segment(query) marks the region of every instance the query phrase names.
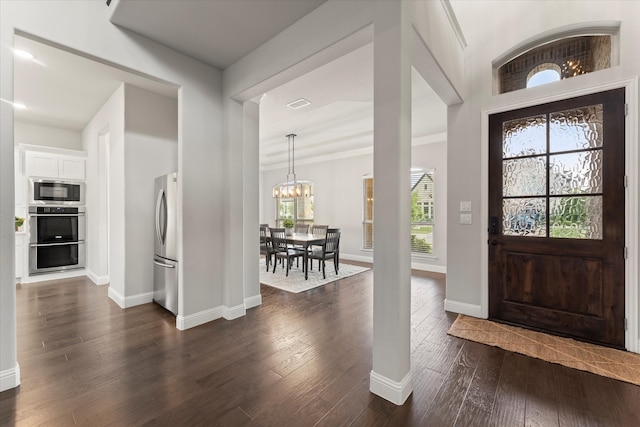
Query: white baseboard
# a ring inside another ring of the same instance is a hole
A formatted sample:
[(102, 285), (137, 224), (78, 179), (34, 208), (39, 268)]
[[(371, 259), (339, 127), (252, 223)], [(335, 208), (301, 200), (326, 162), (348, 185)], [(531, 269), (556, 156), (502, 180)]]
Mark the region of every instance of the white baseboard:
[(93, 282), (97, 285), (105, 285), (109, 283), (109, 276), (107, 275), (103, 276), (99, 276), (95, 274), (92, 270), (87, 269), (86, 272), (87, 277)]
[[(435, 265), (431, 264), (426, 264), (421, 262), (411, 261), (411, 268), (416, 270), (432, 272), (446, 274), (446, 266)], [(347, 260), (370, 263), (373, 264), (373, 256), (367, 256), (352, 254), (348, 254), (340, 253), (340, 259)]]
[(343, 260), (347, 260), (356, 261), (360, 262), (373, 263), (373, 256), (366, 256), (354, 254), (348, 254), (340, 252), (340, 259)]
[(0, 392), (14, 388), (18, 387), (20, 384), (20, 368), (18, 363), (16, 363), (15, 367), (11, 369), (5, 370), (0, 372)]
[(109, 287), (108, 294), (109, 298), (111, 299), (123, 309), (152, 302), (153, 300), (153, 293), (151, 292), (126, 297), (121, 294), (112, 287)]
[(466, 303), (445, 299), (444, 303), (444, 307), (445, 311), (447, 311), (470, 316), (478, 318), (483, 318), (482, 313), (481, 306), (472, 304)]
[(224, 306), (223, 309), (223, 317), (227, 320), (233, 320), (240, 317), (244, 316), (246, 313), (246, 311), (244, 303), (243, 304), (235, 306), (236, 307), (228, 307)]
[(176, 328), (180, 330), (184, 330), (192, 328), (209, 322), (218, 319), (222, 317), (225, 309), (221, 306), (206, 310), (193, 314), (185, 316), (179, 315), (176, 318)]
[(446, 274), (446, 266), (442, 266), (429, 264), (420, 263), (416, 262), (412, 262), (411, 264), (411, 268), (415, 270), (431, 272), (437, 273)]
[(401, 382), (396, 382), (373, 371), (370, 372), (370, 391), (375, 394), (397, 405), (402, 405), (413, 391), (411, 379), (411, 372), (407, 373)]
[(262, 299), (260, 294), (254, 296), (246, 298), (244, 303), (245, 309), (248, 309), (256, 307), (262, 305)]

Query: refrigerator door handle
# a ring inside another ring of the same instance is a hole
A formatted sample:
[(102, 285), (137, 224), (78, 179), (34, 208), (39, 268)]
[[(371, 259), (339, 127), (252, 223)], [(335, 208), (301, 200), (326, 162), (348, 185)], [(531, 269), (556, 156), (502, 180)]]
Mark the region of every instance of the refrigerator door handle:
[(154, 264), (155, 264), (161, 267), (168, 268), (175, 268), (175, 265), (168, 264), (160, 262), (156, 260), (154, 260)]
[(158, 240), (164, 245), (166, 236), (167, 228), (167, 203), (165, 194), (164, 189), (161, 189), (157, 196), (156, 207), (156, 218), (155, 222), (156, 226), (156, 232)]

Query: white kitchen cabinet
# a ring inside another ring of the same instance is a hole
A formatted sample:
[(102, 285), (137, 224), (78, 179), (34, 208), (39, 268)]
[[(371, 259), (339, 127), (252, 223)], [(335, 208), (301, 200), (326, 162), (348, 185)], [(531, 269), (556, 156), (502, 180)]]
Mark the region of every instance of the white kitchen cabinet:
[(26, 174), (31, 177), (54, 178), (64, 179), (85, 180), (85, 157), (69, 156), (45, 152), (30, 151), (26, 151)]
[(69, 158), (60, 158), (59, 163), (59, 177), (63, 178), (81, 180), (85, 180), (85, 159), (81, 159), (73, 158), (67, 157)]

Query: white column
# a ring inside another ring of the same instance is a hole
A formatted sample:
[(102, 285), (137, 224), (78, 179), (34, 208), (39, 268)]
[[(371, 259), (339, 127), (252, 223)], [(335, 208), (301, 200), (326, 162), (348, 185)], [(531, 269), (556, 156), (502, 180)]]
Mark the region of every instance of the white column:
[(259, 218), (259, 106), (256, 102), (246, 101), (243, 105), (243, 199), (243, 218), (244, 242), (243, 246), (244, 290), (244, 308), (249, 308), (261, 305), (259, 270), (257, 261), (259, 254), (259, 247), (260, 243), (258, 230)]
[[(243, 103), (230, 98), (225, 101), (227, 128), (226, 132), (227, 154), (225, 170), (227, 180), (225, 187), (224, 223), (225, 241), (224, 269), (225, 275), (223, 294), (224, 313), (223, 317), (229, 320), (245, 315), (244, 298), (244, 286), (245, 238), (251, 231), (245, 223), (243, 214), (247, 197), (244, 193), (245, 182), (251, 182), (251, 177), (246, 175), (245, 165), (244, 134), (244, 112)], [(257, 226), (258, 222), (256, 213), (256, 225), (253, 231), (259, 237)], [(258, 242), (255, 247), (259, 247)]]
[[(15, 268), (15, 246), (14, 215), (15, 209), (14, 158), (13, 110), (11, 104), (0, 102), (0, 163), (0, 192), (3, 196), (0, 200), (0, 392), (12, 388), (17, 387), (20, 383), (20, 373), (17, 357)], [(0, 16), (1, 23), (0, 28), (0, 64), (2, 64), (2, 73), (0, 73), (0, 99), (13, 100), (13, 57), (12, 50), (14, 29), (7, 17), (11, 15), (5, 11)], [(4, 8), (0, 4), (0, 10)]]
[(410, 223), (411, 105), (411, 46), (412, 28), (409, 2), (399, 1), (375, 2), (374, 41), (374, 284), (373, 367), (370, 377), (370, 391), (398, 405), (403, 404), (412, 391), (410, 364), (410, 282), (411, 278)]

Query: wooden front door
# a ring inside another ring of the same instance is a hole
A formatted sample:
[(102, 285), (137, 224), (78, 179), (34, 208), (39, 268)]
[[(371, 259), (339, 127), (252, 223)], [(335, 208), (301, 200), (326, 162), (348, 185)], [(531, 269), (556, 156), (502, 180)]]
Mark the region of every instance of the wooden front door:
[(492, 115), (489, 120), (489, 318), (614, 347), (624, 348), (625, 289), (624, 282), (624, 222), (625, 218), (624, 175), (624, 88)]

